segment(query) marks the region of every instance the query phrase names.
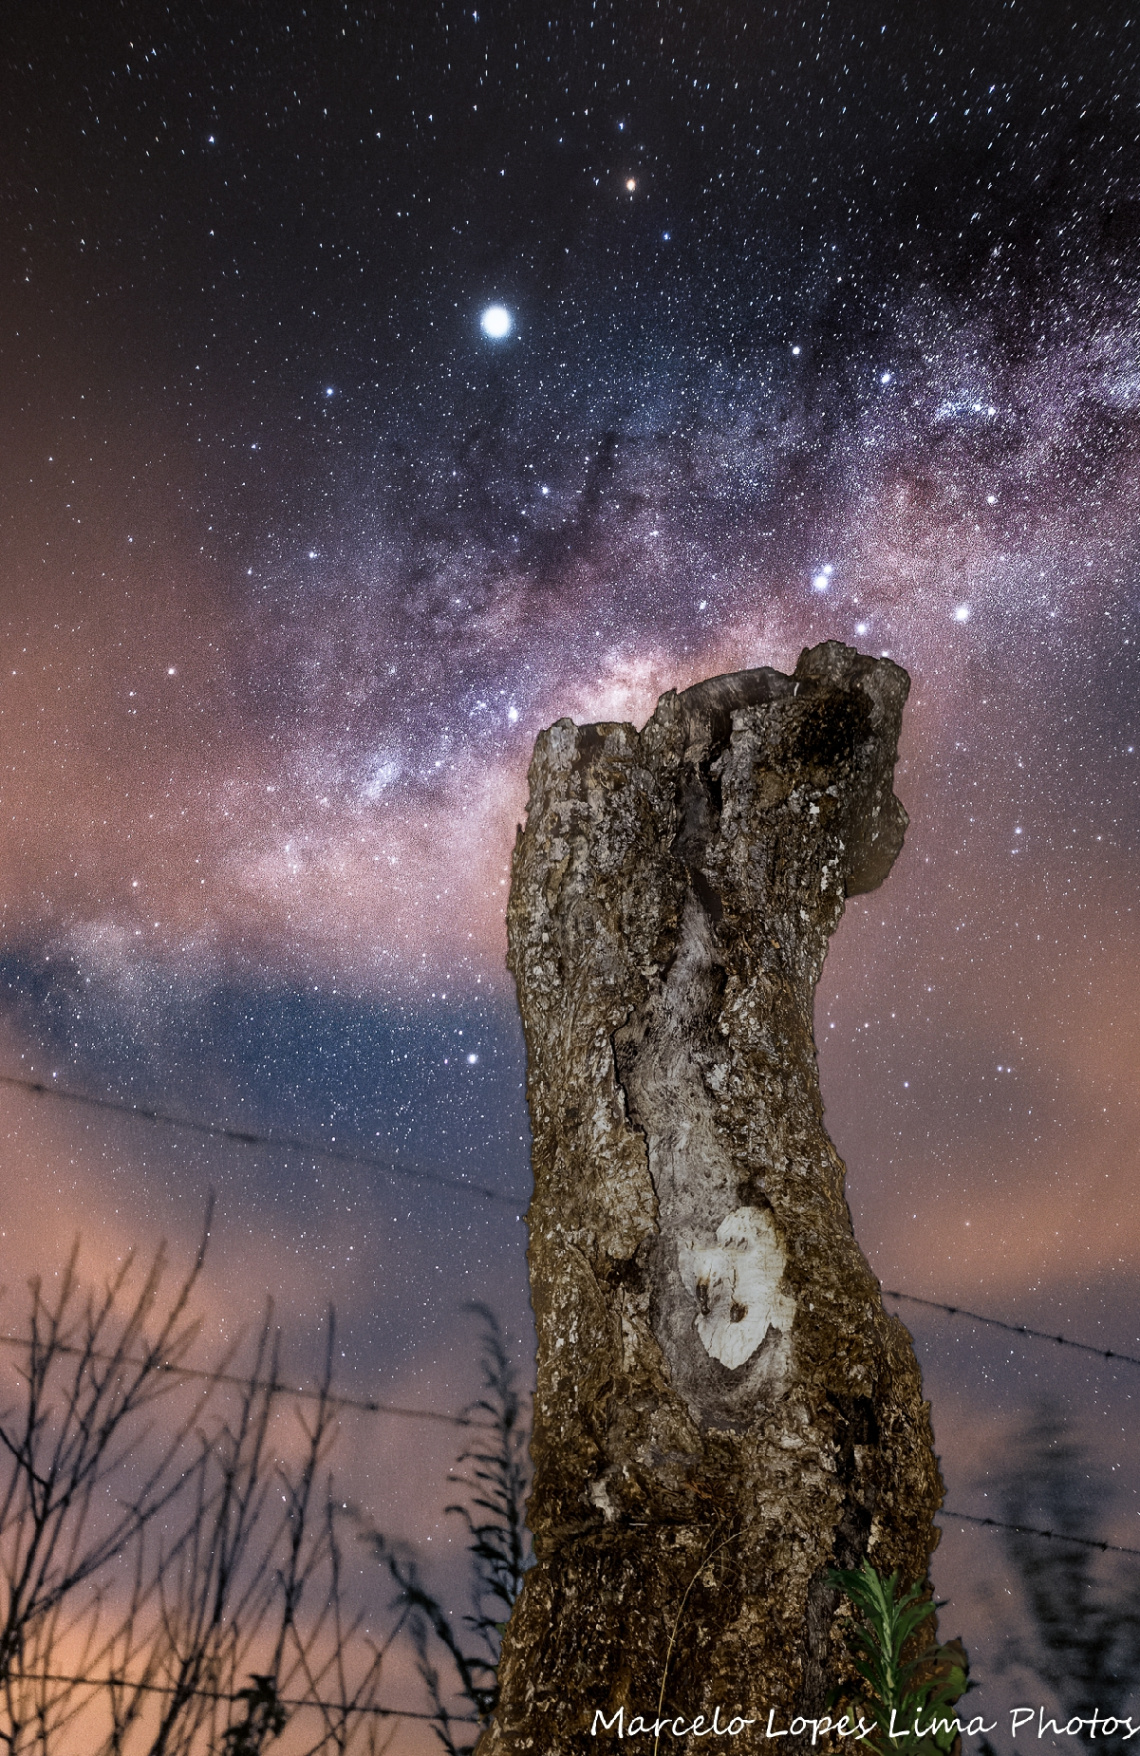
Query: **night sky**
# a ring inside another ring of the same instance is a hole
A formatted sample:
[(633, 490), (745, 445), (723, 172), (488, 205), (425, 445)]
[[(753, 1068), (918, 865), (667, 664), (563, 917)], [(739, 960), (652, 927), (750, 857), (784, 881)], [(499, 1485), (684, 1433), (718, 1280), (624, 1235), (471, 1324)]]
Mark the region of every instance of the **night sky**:
[[(531, 1366), (522, 1216), (528, 1178), (521, 1036), (503, 954), (508, 863), (534, 735), (557, 717), (645, 720), (662, 690), (759, 663), (791, 670), (801, 646), (832, 637), (899, 661), (914, 678), (896, 785), (912, 823), (885, 888), (848, 906), (816, 1000), (823, 1090), (861, 1244), (886, 1286), (1140, 1352), (1137, 591), (1140, 574), (1140, 24), (1125, 6), (1024, 4), (509, 3), (150, 5), (25, 6), (5, 22), (0, 370), (0, 770), (3, 798), (0, 1073), (241, 1130), (324, 1143), (347, 1157), (223, 1141), (1, 1086), (0, 1282), (51, 1271), (78, 1231), (94, 1274), (133, 1244), (190, 1250), (210, 1187), (219, 1195), (208, 1297), (211, 1332), (230, 1336), (272, 1293), (299, 1373), (329, 1300), (339, 1307), (347, 1387), (453, 1409), (474, 1393), (476, 1340), (464, 1300), (490, 1300)], [(1010, 1431), (1047, 1393), (1081, 1429), (1095, 1479), (1119, 1485), (1103, 1533), (1140, 1547), (1139, 1375), (910, 1308), (954, 1509), (992, 1511)], [(344, 1441), (360, 1494), (387, 1524), (443, 1544), (449, 1437), (380, 1423)], [(1000, 1538), (948, 1521), (935, 1576), (992, 1692)]]

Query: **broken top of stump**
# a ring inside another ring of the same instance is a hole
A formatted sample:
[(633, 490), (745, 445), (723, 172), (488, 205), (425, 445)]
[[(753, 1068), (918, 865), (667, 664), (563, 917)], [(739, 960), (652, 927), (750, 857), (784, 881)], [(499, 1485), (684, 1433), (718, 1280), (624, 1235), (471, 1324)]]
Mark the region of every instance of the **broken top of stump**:
[[(538, 1560), (507, 1633), (499, 1714), (480, 1751), (584, 1749), (578, 1708), (648, 1704), (669, 1642), (689, 1656), (686, 1709), (819, 1708), (844, 1667), (826, 1570), (871, 1559), (914, 1580), (925, 1575), (941, 1491), (917, 1366), (904, 1328), (888, 1314), (851, 1230), (841, 1163), (823, 1127), (812, 1027), (813, 992), (845, 898), (881, 884), (901, 847), (907, 818), (891, 789), (907, 674), (833, 641), (803, 653), (792, 677), (768, 668), (724, 676), (663, 697), (647, 726), (555, 724), (535, 744), (527, 824), (516, 845), (508, 919), (510, 955), (526, 1032), (535, 1178), (529, 1257), (539, 1345), (530, 1520)], [(701, 1555), (716, 1550), (716, 1588), (684, 1596)], [(674, 1626), (682, 1599), (696, 1618), (686, 1634)]]

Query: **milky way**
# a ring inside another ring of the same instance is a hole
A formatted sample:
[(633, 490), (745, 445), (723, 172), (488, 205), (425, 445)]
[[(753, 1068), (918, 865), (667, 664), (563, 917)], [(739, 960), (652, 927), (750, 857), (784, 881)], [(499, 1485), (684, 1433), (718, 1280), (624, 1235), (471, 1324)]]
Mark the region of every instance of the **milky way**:
[[(862, 1244), (886, 1284), (1137, 1352), (1140, 1231), (1136, 1203), (1136, 540), (1140, 462), (1140, 188), (1134, 27), (1120, 7), (621, 6), (344, 7), (330, 3), (173, 18), (156, 7), (74, 8), (65, 33), (22, 19), (7, 43), (2, 727), (5, 833), (3, 1070), (95, 1095), (328, 1143), (522, 1195), (527, 1177), (521, 1046), (503, 963), (505, 886), (534, 734), (557, 717), (645, 719), (662, 691), (729, 668), (794, 662), (801, 645), (832, 636), (905, 664), (914, 679), (897, 786), (913, 821), (906, 850), (883, 891), (848, 908), (816, 1004), (823, 1085)], [(334, 1297), (345, 1312), (346, 1372), (454, 1403), (468, 1394), (472, 1345), (455, 1313), (464, 1296), (498, 1299), (527, 1347), (522, 1211), (303, 1154), (213, 1144), (6, 1093), (13, 1184), (3, 1277), (14, 1284), (81, 1226), (98, 1258), (159, 1234), (191, 1238), (208, 1184), (221, 1193), (217, 1322), (272, 1289), (304, 1321)], [(1095, 1379), (931, 1318), (915, 1319), (954, 1505), (982, 1509), (987, 1446), (1049, 1386), (1114, 1469), (1131, 1433), (1131, 1379)], [(955, 1591), (996, 1553), (959, 1529), (944, 1548)], [(1136, 1518), (1127, 1467), (1114, 1529)]]

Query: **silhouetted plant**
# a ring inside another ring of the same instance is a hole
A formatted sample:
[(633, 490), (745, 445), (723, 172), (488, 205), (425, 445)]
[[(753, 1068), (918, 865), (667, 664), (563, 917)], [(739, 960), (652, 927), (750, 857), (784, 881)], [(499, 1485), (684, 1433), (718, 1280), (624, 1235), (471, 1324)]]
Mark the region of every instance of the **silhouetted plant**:
[(275, 1681), (271, 1676), (253, 1673), (250, 1685), (236, 1693), (235, 1701), (245, 1705), (245, 1718), (228, 1726), (223, 1738), (221, 1756), (260, 1756), (267, 1743), (282, 1732), (287, 1724), (288, 1714), (278, 1695)]
[(1007, 1530), (1003, 1539), (1021, 1589), (1029, 1626), (1025, 1635), (1013, 1637), (1011, 1661), (1032, 1670), (1057, 1700), (1062, 1723), (1099, 1712), (1103, 1719), (1135, 1714), (1137, 1676), (1140, 1672), (1140, 1582), (1134, 1566), (1083, 1545), (1103, 1538), (1103, 1525), (1112, 1498), (1109, 1486), (1091, 1469), (1082, 1445), (1073, 1439), (1058, 1412), (1045, 1406), (1025, 1425), (1016, 1443), (1017, 1467), (1011, 1472), (1002, 1500), (1002, 1516), (1009, 1524), (1041, 1527), (1084, 1542), (1045, 1541), (1027, 1533)]
[[(460, 1453), (452, 1480), (469, 1488), (468, 1499), (445, 1508), (467, 1525), (471, 1576), (471, 1611), (462, 1619), (470, 1638), (460, 1638), (444, 1605), (423, 1582), (415, 1556), (391, 1543), (384, 1534), (371, 1528), (362, 1533), (399, 1588), (396, 1602), (405, 1613), (418, 1669), (428, 1699), (436, 1734), (449, 1756), (470, 1756), (479, 1732), (490, 1722), (498, 1699), (497, 1673), (502, 1634), (532, 1559), (524, 1512), (529, 1482), (527, 1447), (529, 1434), (514, 1368), (496, 1314), (483, 1303), (466, 1306), (482, 1323), (481, 1353), (482, 1393), (463, 1413), (480, 1424), (478, 1441)], [(448, 1705), (458, 1697), (469, 1712), (456, 1712)]]
[(76, 1250), (50, 1295), (33, 1279), (25, 1334), (3, 1336), (10, 1365), (0, 1402), (0, 1751), (12, 1756), (190, 1756), (260, 1756), (285, 1727), (286, 1699), (305, 1715), (305, 1748), (311, 1755), (377, 1747), (376, 1694), (383, 1654), (341, 1602), (338, 1509), (326, 1464), (336, 1433), (332, 1378), (334, 1335), (330, 1313), (323, 1373), (311, 1412), (293, 1411), (300, 1430), (289, 1438), (290, 1463), (278, 1456), (283, 1406), (275, 1325), (267, 1312), (246, 1373), (231, 1373), (232, 1353), (201, 1368), (191, 1358), (199, 1327), (189, 1308), (201, 1274), (210, 1217), (192, 1267), (170, 1295), (164, 1293), (166, 1260), (161, 1248), (141, 1273), (131, 1256), (97, 1294), (83, 1289)]

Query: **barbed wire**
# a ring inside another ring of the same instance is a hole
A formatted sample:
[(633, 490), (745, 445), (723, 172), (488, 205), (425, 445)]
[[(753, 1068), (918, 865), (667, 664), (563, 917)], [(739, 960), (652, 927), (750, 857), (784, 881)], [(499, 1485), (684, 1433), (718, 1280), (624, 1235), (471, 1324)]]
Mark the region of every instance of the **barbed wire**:
[(959, 1316), (1013, 1333), (1071, 1348), (1108, 1360), (1116, 1361), (1140, 1367), (1140, 1357), (1080, 1342), (1059, 1334), (1053, 1334), (1024, 1325), (1015, 1324), (958, 1307), (892, 1289), (883, 1289), (884, 1296), (940, 1311), (955, 1316)]
[[(471, 1429), (495, 1431), (489, 1423), (476, 1421), (467, 1416), (389, 1404), (372, 1399), (356, 1398), (310, 1386), (295, 1386), (279, 1380), (263, 1380), (225, 1372), (111, 1354), (73, 1344), (52, 1340), (50, 1346), (54, 1352), (153, 1371), (171, 1376), (233, 1386), (240, 1389), (321, 1401), (328, 1406), (409, 1419), (429, 1420)], [(0, 1333), (0, 1344), (29, 1349), (33, 1344), (31, 1338)]]
[[(293, 1136), (242, 1129), (173, 1114), (153, 1108), (76, 1092), (24, 1076), (0, 1073), (0, 1082), (42, 1096), (123, 1114), (165, 1126), (184, 1129), (244, 1145), (273, 1146), (378, 1169), (386, 1175), (435, 1184), (518, 1207), (526, 1204), (526, 1197), (492, 1189), (487, 1186), (402, 1165), (396, 1159), (384, 1159)], [(1048, 1341), (1107, 1359), (1140, 1366), (1140, 1357), (1096, 1346), (1020, 1324), (1015, 1324), (956, 1306), (894, 1289), (883, 1289), (884, 1296), (996, 1327), (1011, 1333)], [(346, 1403), (371, 1410), (371, 1405), (345, 1398)], [(394, 1412), (378, 1407), (375, 1412)], [(419, 1417), (424, 1411), (411, 1411)], [(435, 1417), (453, 1420), (457, 1417)]]
[(988, 1516), (975, 1515), (942, 1508), (935, 1516), (950, 1519), (955, 1519), (1014, 1533), (1070, 1543), (1104, 1552), (1115, 1552), (1140, 1557), (1140, 1549), (1052, 1530), (1007, 1522)]
[(25, 1090), (32, 1094), (121, 1114), (172, 1128), (185, 1130), (247, 1146), (268, 1146), (376, 1169), (386, 1176), (445, 1187), (517, 1208), (526, 1206), (527, 1197), (493, 1189), (484, 1185), (406, 1166), (393, 1158), (386, 1159), (294, 1136), (237, 1128), (173, 1114), (153, 1108), (77, 1092), (23, 1076), (0, 1074), (0, 1084)]
[[(188, 1688), (172, 1684), (162, 1684), (125, 1677), (76, 1677), (61, 1673), (37, 1672), (24, 1675), (16, 1680), (31, 1683), (53, 1683), (92, 1688), (115, 1688), (236, 1704), (248, 1700), (248, 1691), (227, 1692), (200, 1687)], [(369, 1714), (380, 1717), (396, 1717), (437, 1722), (439, 1714), (366, 1703), (331, 1702), (310, 1697), (274, 1697), (282, 1706), (293, 1710), (312, 1709), (340, 1715), (352, 1713)], [(450, 1723), (481, 1724), (474, 1716), (448, 1714)]]

